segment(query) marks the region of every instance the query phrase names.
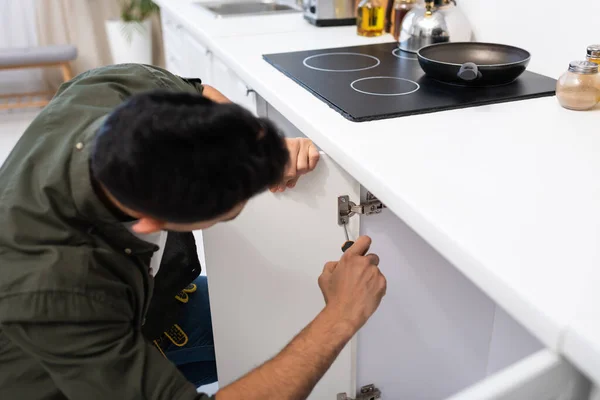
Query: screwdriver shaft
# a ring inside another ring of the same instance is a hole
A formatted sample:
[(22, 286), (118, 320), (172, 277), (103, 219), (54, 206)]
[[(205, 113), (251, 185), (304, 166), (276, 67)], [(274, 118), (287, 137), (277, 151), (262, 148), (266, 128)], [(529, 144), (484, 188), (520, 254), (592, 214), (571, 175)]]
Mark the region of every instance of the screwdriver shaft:
[(347, 223), (343, 223), (344, 231), (347, 242), (348, 241), (350, 240), (349, 237), (347, 225)]

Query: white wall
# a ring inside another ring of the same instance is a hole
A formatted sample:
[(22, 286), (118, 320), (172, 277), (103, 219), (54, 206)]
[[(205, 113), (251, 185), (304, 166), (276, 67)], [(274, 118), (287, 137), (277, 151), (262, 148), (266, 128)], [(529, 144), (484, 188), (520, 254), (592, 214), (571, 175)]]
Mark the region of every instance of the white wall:
[(567, 68), (570, 61), (578, 59), (585, 59), (585, 52), (588, 45), (600, 42), (600, 0), (576, 1), (555, 0), (539, 1), (509, 0), (457, 0), (458, 4), (470, 20), (477, 40), (510, 44), (524, 48), (533, 53), (529, 70), (555, 77), (560, 76)]
[[(0, 49), (15, 47), (25, 47), (37, 45), (38, 41), (36, 29), (35, 0), (0, 0)], [(12, 93), (28, 91), (36, 91), (42, 89), (42, 83), (41, 72), (37, 70), (13, 70), (9, 71), (0, 71), (0, 94)]]

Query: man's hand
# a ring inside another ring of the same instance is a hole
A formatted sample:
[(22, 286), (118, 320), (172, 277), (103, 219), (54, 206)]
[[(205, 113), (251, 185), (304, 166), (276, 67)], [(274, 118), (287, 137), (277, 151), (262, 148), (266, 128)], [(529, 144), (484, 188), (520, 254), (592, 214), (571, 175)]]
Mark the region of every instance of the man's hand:
[[(271, 192), (283, 192), (287, 188), (293, 188), (301, 176), (315, 169), (319, 159), (319, 152), (314, 144), (309, 139), (301, 138), (286, 138), (286, 144), (290, 155), (290, 159), (284, 173), (284, 178), (282, 182), (270, 188)], [(203, 96), (215, 102), (224, 104), (232, 102), (215, 88), (208, 85), (203, 85)]]
[(316, 146), (309, 139), (301, 138), (285, 138), (287, 146), (290, 155), (290, 159), (285, 170), (283, 182), (270, 188), (271, 192), (283, 192), (287, 188), (291, 188), (295, 187), (298, 180), (301, 176), (315, 169), (320, 156)]
[(322, 291), (327, 305), (325, 310), (330, 309), (338, 318), (350, 323), (353, 329), (357, 330), (361, 328), (378, 307), (386, 291), (386, 280), (378, 268), (379, 258), (376, 254), (367, 254), (371, 244), (371, 238), (364, 236), (358, 239), (353, 246), (348, 249), (341, 258), (339, 262), (330, 262), (326, 264), (322, 274), (319, 279), (319, 285)]

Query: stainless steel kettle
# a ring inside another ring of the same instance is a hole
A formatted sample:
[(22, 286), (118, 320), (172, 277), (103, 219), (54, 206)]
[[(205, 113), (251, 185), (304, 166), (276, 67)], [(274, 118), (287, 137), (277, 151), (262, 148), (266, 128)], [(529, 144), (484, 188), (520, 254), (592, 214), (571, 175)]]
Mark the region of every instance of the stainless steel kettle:
[(412, 9), (403, 20), (399, 42), (400, 49), (409, 52), (415, 53), (421, 48), (433, 44), (454, 41), (471, 41), (472, 31), (471, 25), (460, 9), (456, 5), (456, 0), (426, 0), (424, 5), (418, 6)]

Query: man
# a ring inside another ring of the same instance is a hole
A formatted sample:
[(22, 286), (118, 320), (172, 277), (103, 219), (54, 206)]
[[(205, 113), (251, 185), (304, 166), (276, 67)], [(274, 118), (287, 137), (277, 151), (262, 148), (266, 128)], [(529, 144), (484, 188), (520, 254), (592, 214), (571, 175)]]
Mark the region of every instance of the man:
[[(177, 295), (183, 303), (198, 289), (192, 285), (176, 294), (199, 274), (199, 266), (164, 262), (172, 237), (184, 243), (190, 238), (184, 233), (236, 218), (249, 198), (265, 189), (280, 190), (293, 186), (300, 175), (314, 168), (319, 154), (308, 140), (284, 140), (272, 124), (227, 101), (220, 93), (195, 81), (181, 79), (160, 69), (141, 65), (120, 65), (89, 71), (61, 87), (58, 94), (29, 127), (0, 170), (0, 354), (0, 399), (206, 399), (167, 358), (169, 348), (153, 338), (164, 329), (173, 344), (188, 342), (186, 329), (170, 330), (169, 312), (161, 312), (164, 299)], [(327, 306), (279, 355), (217, 393), (216, 399), (305, 399), (348, 341), (377, 309), (387, 285), (377, 266), (378, 256), (367, 254), (371, 240), (363, 236), (336, 262), (327, 263), (319, 282)]]

